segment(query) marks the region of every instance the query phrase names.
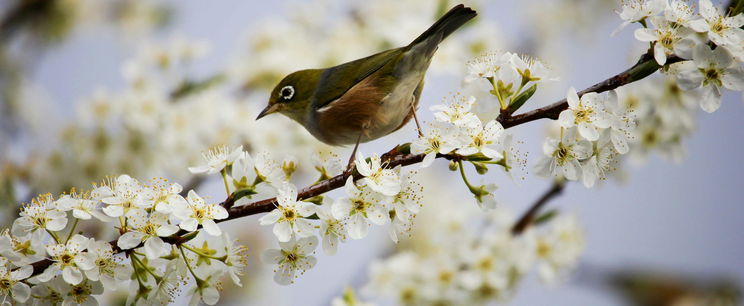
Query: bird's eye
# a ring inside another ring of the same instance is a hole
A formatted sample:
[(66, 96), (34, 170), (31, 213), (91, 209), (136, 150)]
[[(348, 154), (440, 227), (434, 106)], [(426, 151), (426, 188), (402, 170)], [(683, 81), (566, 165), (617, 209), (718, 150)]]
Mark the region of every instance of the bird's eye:
[(284, 101), (288, 101), (294, 96), (295, 92), (295, 90), (293, 86), (286, 86), (282, 88), (280, 92), (280, 98)]

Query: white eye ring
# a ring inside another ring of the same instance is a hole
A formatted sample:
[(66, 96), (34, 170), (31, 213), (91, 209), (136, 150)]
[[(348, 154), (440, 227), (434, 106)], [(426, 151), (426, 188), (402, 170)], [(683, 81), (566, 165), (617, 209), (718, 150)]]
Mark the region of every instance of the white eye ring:
[[(289, 100), (294, 96), (295, 92), (295, 91), (294, 87), (290, 85), (291, 86), (286, 86), (281, 89), (280, 92), (280, 97), (284, 100)], [(286, 89), (287, 90), (290, 92), (287, 94), (285, 94)]]

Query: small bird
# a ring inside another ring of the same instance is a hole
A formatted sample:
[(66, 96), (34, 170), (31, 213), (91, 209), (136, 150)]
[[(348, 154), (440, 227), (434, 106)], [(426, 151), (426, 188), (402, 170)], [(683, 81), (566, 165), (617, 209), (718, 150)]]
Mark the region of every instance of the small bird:
[(315, 138), (327, 144), (336, 146), (355, 144), (352, 159), (360, 142), (367, 142), (389, 134), (399, 129), (414, 118), (424, 83), (424, 78), (432, 58), (440, 43), (453, 32), (478, 14), (461, 3), (450, 10), (411, 43), (406, 46), (388, 50), (366, 57), (325, 69), (310, 69), (297, 71), (288, 75), (272, 90), (267, 107), (258, 115), (257, 120), (271, 113), (279, 112), (303, 125)]

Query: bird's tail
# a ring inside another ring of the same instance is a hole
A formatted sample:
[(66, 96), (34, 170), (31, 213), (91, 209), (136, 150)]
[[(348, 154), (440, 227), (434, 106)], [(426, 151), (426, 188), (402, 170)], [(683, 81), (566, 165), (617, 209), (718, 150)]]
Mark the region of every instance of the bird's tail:
[(433, 37), (437, 37), (436, 45), (468, 21), (476, 16), (478, 14), (474, 10), (461, 4), (459, 4), (451, 9), (445, 14), (428, 29), (413, 41), (410, 45), (415, 45), (425, 41)]

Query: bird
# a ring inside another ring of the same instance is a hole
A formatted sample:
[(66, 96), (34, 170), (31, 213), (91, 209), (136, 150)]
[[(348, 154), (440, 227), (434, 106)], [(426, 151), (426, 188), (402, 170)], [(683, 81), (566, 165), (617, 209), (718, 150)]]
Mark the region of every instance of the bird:
[(447, 37), (477, 15), (476, 11), (459, 3), (447, 12), (425, 31), (406, 46), (387, 50), (359, 59), (328, 68), (299, 70), (284, 77), (271, 91), (268, 104), (257, 116), (256, 121), (272, 113), (280, 113), (292, 119), (301, 125), (318, 140), (332, 146), (344, 146), (354, 144), (350, 164), (353, 160), (359, 144), (380, 138), (398, 130), (414, 117), (420, 137), (422, 133), (416, 114), (424, 83), (425, 74), (440, 43)]

